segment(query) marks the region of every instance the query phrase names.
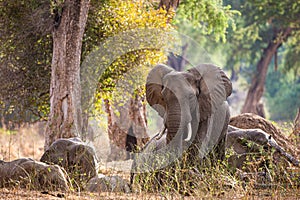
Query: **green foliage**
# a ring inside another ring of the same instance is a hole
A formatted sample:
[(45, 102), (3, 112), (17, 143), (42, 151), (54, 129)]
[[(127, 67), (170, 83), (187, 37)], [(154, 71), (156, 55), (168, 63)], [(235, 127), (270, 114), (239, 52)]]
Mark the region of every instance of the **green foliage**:
[(89, 53), (93, 50), (102, 42), (106, 39), (114, 36), (126, 31), (131, 30), (145, 28), (168, 28), (167, 21), (168, 17), (165, 11), (161, 9), (157, 11), (148, 0), (137, 1), (129, 0), (124, 1), (116, 0), (109, 0), (97, 1), (95, 0), (91, 2), (91, 8), (89, 14), (86, 31), (84, 38), (83, 53), (85, 55)]
[(285, 56), (283, 72), (286, 73), (293, 73), (294, 77), (300, 76), (300, 59), (299, 61), (300, 55), (300, 48), (299, 44), (300, 38), (300, 31), (296, 32), (294, 32), (292, 37), (288, 40), (284, 47), (285, 47), (286, 50), (283, 52), (285, 53), (284, 58)]
[(268, 91), (266, 95), (268, 106), (268, 111), (270, 114), (272, 120), (293, 120), (296, 115), (297, 108), (300, 106), (300, 78), (295, 79), (290, 76), (279, 71), (274, 71), (269, 73), (268, 78), (266, 85), (267, 91)]
[(26, 1), (0, 1), (0, 75), (0, 101), (3, 106), (0, 112), (0, 115), (5, 115), (12, 121), (30, 121), (36, 119), (35, 115), (39, 118), (44, 118), (48, 112), (48, 108), (50, 77), (51, 55), (52, 41), (50, 36), (51, 24), (49, 26), (50, 13), (46, 1), (38, 1), (34, 0)]
[[(299, 104), (297, 90), (299, 83), (291, 80), (291, 73), (293, 73), (294, 77), (299, 76), (299, 43), (300, 39), (299, 34), (300, 5), (299, 2), (291, 0), (279, 2), (275, 0), (236, 0), (234, 1), (224, 1), (228, 4), (232, 5), (233, 9), (239, 10), (242, 14), (241, 16), (235, 16), (236, 30), (229, 29), (228, 38), (228, 42), (225, 47), (227, 54), (227, 58), (226, 67), (237, 72), (241, 72), (241, 74), (250, 83), (252, 78), (256, 73), (256, 66), (258, 62), (262, 57), (264, 50), (270, 42), (282, 39), (282, 32), (288, 28), (292, 28), (292, 32), (288, 37), (283, 40), (282, 46), (277, 49), (277, 58), (278, 68), (287, 75), (280, 75), (280, 78), (275, 74), (267, 76), (267, 84), (266, 91), (267, 105), (272, 119), (290, 120), (295, 113), (295, 109)], [(275, 63), (272, 61), (270, 65), (273, 71)], [(292, 94), (292, 87), (294, 90), (294, 96)]]
[(213, 35), (216, 41), (222, 40), (224, 43), (226, 40), (226, 31), (230, 24), (233, 29), (235, 29), (235, 25), (233, 19), (235, 15), (239, 14), (239, 12), (235, 10), (231, 10), (231, 5), (223, 6), (223, 0), (204, 0), (200, 1), (196, 0), (190, 0), (188, 1), (182, 1), (180, 4), (176, 13), (176, 17), (174, 23), (178, 27), (180, 32), (185, 33), (187, 29), (194, 29), (197, 35), (201, 34), (206, 35)]
[[(29, 117), (31, 119), (46, 118), (49, 111), (49, 95), (52, 47), (52, 41), (51, 30), (54, 24), (53, 20), (55, 12), (60, 12), (63, 1), (38, 1), (34, 0), (28, 1), (14, 1), (16, 0), (4, 1), (0, 0), (0, 55), (1, 59), (0, 66), (0, 71), (1, 75), (0, 82), (0, 102), (4, 105), (0, 115), (11, 115), (10, 120), (14, 119), (23, 121)], [(155, 10), (148, 1), (92, 1), (84, 41), (82, 53), (82, 60), (84, 60), (88, 54), (107, 38), (131, 29), (142, 28), (168, 28), (166, 12), (163, 10)], [(116, 82), (121, 77), (123, 73), (138, 66), (143, 66), (147, 63), (152, 64), (162, 61), (163, 55), (159, 50), (144, 49), (139, 51), (133, 51), (116, 59), (114, 63), (109, 66), (101, 78), (99, 87), (104, 90), (111, 90)]]
[(300, 17), (300, 7), (299, 2), (292, 0), (278, 2), (277, 0), (254, 0), (249, 1), (245, 1), (243, 8), (247, 13), (247, 18), (245, 18), (246, 22), (250, 22), (252, 23), (256, 21), (260, 24), (268, 23), (276, 27), (298, 27), (300, 23), (297, 23)]
[[(9, 114), (17, 120), (46, 118), (49, 111), (49, 91), (51, 66), (52, 46), (52, 38), (51, 31), (54, 27), (54, 21), (55, 15), (62, 13), (63, 0), (55, 1), (44, 0), (40, 1), (34, 0), (27, 1), (21, 0), (10, 0), (8, 1), (0, 0), (0, 71), (1, 75), (0, 82), (0, 99), (1, 103), (5, 109), (1, 109), (1, 115), (5, 115)], [(102, 0), (100, 1), (92, 0), (86, 29), (83, 41), (82, 60), (83, 60), (106, 39), (123, 33), (129, 30), (149, 28), (167, 30), (172, 29), (170, 22), (176, 13), (171, 12), (167, 13), (165, 10), (155, 7), (156, 3), (146, 0), (140, 1), (128, 0), (124, 1), (118, 0)], [(165, 61), (166, 57), (160, 48), (143, 48), (145, 49), (134, 50), (122, 55), (109, 65), (99, 81), (99, 90), (108, 92), (115, 88), (117, 81), (122, 79), (128, 70), (133, 70), (134, 77), (140, 77), (140, 80), (144, 80), (147, 70), (143, 67)], [(197, 1), (181, 1), (182, 9), (179, 8), (176, 22), (184, 21), (184, 17), (188, 18), (193, 17), (188, 20), (197, 27), (201, 26), (204, 33), (215, 33), (216, 38), (223, 38), (227, 24), (224, 22), (229, 20), (232, 13), (228, 7), (222, 7), (222, 1), (205, 1), (200, 4), (203, 6), (196, 10), (193, 15), (193, 10), (199, 7), (191, 7)], [(162, 47), (168, 42), (168, 38), (161, 38), (157, 35), (157, 39), (158, 47)], [(139, 91), (144, 91), (140, 87), (140, 81), (134, 87)], [(185, 15), (183, 11), (189, 8), (189, 14)], [(197, 20), (202, 23), (196, 23)]]
[[(167, 23), (167, 19), (171, 16), (165, 10), (154, 8), (150, 2), (146, 0), (141, 1), (125, 0), (112, 0), (103, 2), (99, 9), (93, 9), (99, 2), (92, 2), (92, 8), (89, 17), (86, 34), (84, 40), (84, 54), (88, 55), (92, 50), (97, 49), (97, 45), (104, 43), (112, 37), (115, 43), (124, 43), (131, 40), (126, 38), (125, 42), (122, 34), (128, 32), (128, 38), (130, 38), (129, 35), (136, 32), (138, 37), (133, 37), (131, 42), (138, 40), (143, 43), (147, 36), (142, 32), (148, 29), (152, 29), (171, 30), (171, 26)], [(96, 107), (100, 106), (97, 110), (102, 111), (101, 105), (102, 99), (108, 99), (112, 100), (112, 95), (116, 102), (120, 105), (124, 104), (132, 95), (132, 91), (126, 91), (127, 88), (135, 88), (135, 91), (143, 92), (143, 88), (141, 88), (145, 81), (148, 70), (147, 66), (152, 66), (158, 63), (166, 60), (166, 56), (159, 47), (163, 48), (167, 42), (167, 38), (160, 38), (157, 36), (156, 44), (151, 45), (157, 48), (145, 46), (146, 47), (138, 49), (128, 49), (128, 46), (120, 46), (121, 55), (110, 63), (104, 57), (99, 65), (105, 69), (99, 78), (98, 91), (99, 92), (96, 96)], [(113, 48), (111, 45), (103, 48)], [(115, 90), (117, 85), (119, 90)]]
[(241, 16), (235, 16), (236, 26), (236, 30), (229, 29), (228, 38), (229, 40), (227, 66), (238, 71), (241, 66), (248, 66), (252, 65), (254, 67), (262, 55), (262, 51), (267, 45), (271, 41), (281, 36), (280, 32), (287, 27), (291, 27), (294, 29), (293, 33), (289, 38), (289, 40), (294, 40), (293, 44), (299, 43), (299, 37), (294, 37), (297, 32), (299, 32), (299, 18), (300, 8), (299, 4), (292, 0), (279, 2), (275, 0), (249, 1), (236, 0), (234, 1), (226, 1), (226, 3), (232, 5), (234, 10), (235, 9), (239, 10), (242, 14)]

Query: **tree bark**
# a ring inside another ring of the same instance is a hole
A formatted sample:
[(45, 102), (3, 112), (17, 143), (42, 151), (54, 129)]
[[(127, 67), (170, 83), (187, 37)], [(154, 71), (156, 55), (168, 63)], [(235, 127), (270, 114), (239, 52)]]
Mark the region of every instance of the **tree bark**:
[(182, 49), (181, 54), (182, 55), (174, 55), (171, 51), (170, 54), (169, 53), (168, 58), (167, 65), (171, 67), (177, 71), (183, 71), (184, 67), (188, 64), (189, 64), (188, 59), (187, 61), (186, 56), (187, 52), (188, 44), (184, 44), (186, 45), (183, 45), (181, 49)]
[(47, 149), (52, 142), (59, 138), (68, 138), (81, 135), (82, 121), (81, 104), (80, 67), (82, 40), (87, 19), (89, 7), (89, 0), (65, 0), (62, 5), (57, 5), (55, 17), (55, 26), (53, 32), (53, 53), (51, 71), (50, 98), (50, 112), (45, 134), (45, 149)]
[[(129, 146), (133, 147), (142, 147), (149, 140), (149, 136), (147, 134), (147, 129), (146, 110), (143, 98), (138, 95), (136, 95), (132, 98), (122, 106), (114, 105), (112, 110), (111, 102), (109, 100), (105, 100), (105, 109), (108, 116), (108, 134), (111, 145), (111, 155), (109, 156), (110, 160), (124, 160), (129, 152), (125, 152), (127, 151)], [(135, 141), (135, 144), (129, 144), (130, 141)], [(117, 113), (113, 110), (117, 110), (118, 114)], [(129, 137), (132, 140), (128, 140)]]
[(295, 146), (294, 142), (283, 134), (276, 126), (269, 121), (257, 115), (250, 113), (246, 113), (231, 117), (229, 125), (237, 127), (243, 129), (260, 129), (271, 135), (276, 141), (278, 144), (287, 150), (287, 152), (294, 156), (295, 156), (299, 155), (300, 151), (300, 149)]
[(160, 2), (159, 7), (167, 10), (168, 12), (170, 8), (173, 8), (175, 11), (179, 5), (179, 2), (181, 1), (177, 0), (160, 0)]
[(268, 69), (268, 67), (273, 57), (277, 50), (281, 45), (288, 37), (290, 34), (292, 30), (291, 28), (286, 28), (285, 30), (281, 31), (275, 31), (274, 39), (269, 42), (268, 46), (264, 49), (263, 54), (257, 65), (257, 68), (255, 76), (253, 77), (251, 85), (248, 91), (247, 97), (241, 112), (244, 113), (250, 113), (259, 114), (258, 107), (259, 109), (259, 102), (264, 92), (264, 87)]
[[(299, 161), (296, 156), (292, 155), (286, 151), (284, 147), (277, 143), (276, 139), (274, 140), (271, 135), (264, 131), (260, 129), (254, 128), (256, 129), (241, 129), (234, 126), (229, 125), (228, 128), (227, 139), (226, 144), (226, 148), (229, 148), (233, 147), (233, 150), (240, 156), (233, 156), (233, 159), (228, 159), (232, 162), (231, 164), (235, 163), (237, 166), (235, 167), (241, 168), (246, 159), (245, 155), (251, 153), (258, 153), (262, 150), (258, 147), (261, 146), (265, 147), (262, 149), (267, 150), (269, 146), (273, 147), (279, 155), (287, 159), (292, 164), (297, 167), (299, 166)], [(245, 140), (254, 142), (260, 146), (253, 145), (250, 149), (249, 146), (245, 144)], [(276, 163), (276, 154), (274, 154), (274, 160)], [(242, 161), (240, 164), (237, 160)], [(244, 159), (239, 159), (244, 156)]]
[(145, 97), (137, 94), (130, 100), (129, 114), (131, 122), (131, 125), (133, 129), (133, 133), (134, 135), (137, 139), (137, 147), (142, 147), (149, 141), (149, 137), (147, 133), (147, 123), (146, 110)]
[[(110, 143), (111, 151), (111, 152), (109, 156), (109, 161), (116, 160), (125, 159), (126, 154), (125, 151), (125, 147), (127, 130), (129, 129), (129, 118), (127, 109), (123, 106), (124, 107), (120, 107), (112, 108), (111, 101), (107, 100), (105, 100), (105, 110), (108, 116), (108, 135)], [(116, 114), (116, 109), (119, 114)]]

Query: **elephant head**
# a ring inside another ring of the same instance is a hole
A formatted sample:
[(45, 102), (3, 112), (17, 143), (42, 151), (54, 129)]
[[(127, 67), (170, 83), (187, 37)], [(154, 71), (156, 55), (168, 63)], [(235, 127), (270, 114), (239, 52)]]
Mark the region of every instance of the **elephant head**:
[(201, 121), (208, 119), (226, 99), (231, 94), (232, 86), (229, 79), (221, 69), (211, 64), (202, 64), (190, 69), (185, 72), (178, 72), (167, 66), (162, 64), (159, 64), (150, 71), (147, 78), (146, 87), (146, 98), (151, 107), (153, 107), (164, 120), (164, 124), (167, 129), (167, 143), (168, 145), (177, 134), (181, 135), (182, 140), (188, 141), (197, 134)]

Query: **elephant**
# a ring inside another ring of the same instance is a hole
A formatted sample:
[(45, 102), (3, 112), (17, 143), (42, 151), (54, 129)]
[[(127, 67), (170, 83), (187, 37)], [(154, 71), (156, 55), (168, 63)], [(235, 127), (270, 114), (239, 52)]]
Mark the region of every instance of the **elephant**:
[[(131, 170), (130, 183), (131, 187), (137, 186), (144, 190), (156, 190), (157, 188), (164, 187), (164, 183), (173, 184), (177, 184), (174, 180), (175, 176), (183, 181), (189, 179), (194, 170), (196, 170), (202, 165), (219, 162), (205, 162), (217, 159), (221, 160), (225, 158), (225, 146), (227, 130), (230, 118), (229, 107), (227, 101), (227, 97), (232, 93), (232, 86), (231, 82), (224, 72), (218, 67), (212, 64), (201, 64), (184, 72), (179, 72), (164, 64), (159, 64), (149, 71), (146, 82), (146, 99), (149, 104), (163, 119), (164, 126), (161, 132), (155, 135), (134, 158)], [(181, 184), (179, 190), (187, 194), (193, 187), (192, 181), (188, 180), (192, 185)], [(181, 170), (180, 178), (174, 174)]]
[(164, 64), (158, 64), (148, 74), (146, 82), (146, 99), (150, 106), (156, 110), (159, 115), (164, 119), (164, 128), (160, 135), (166, 134), (166, 143), (171, 149), (181, 153), (187, 149), (193, 148), (192, 156), (196, 156), (201, 159), (205, 157), (209, 152), (214, 152), (217, 159), (223, 159), (225, 154), (225, 144), (227, 129), (230, 118), (229, 107), (227, 102), (227, 98), (232, 92), (232, 84), (230, 80), (226, 75), (222, 69), (212, 64), (201, 64), (184, 72), (179, 72)]

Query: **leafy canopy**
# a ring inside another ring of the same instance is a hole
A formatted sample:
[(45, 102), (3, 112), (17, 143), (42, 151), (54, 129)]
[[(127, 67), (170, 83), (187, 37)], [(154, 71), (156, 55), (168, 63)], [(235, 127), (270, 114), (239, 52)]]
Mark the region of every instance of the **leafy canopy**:
[(34, 120), (33, 115), (43, 118), (47, 115), (49, 107), (48, 108), (49, 93), (52, 40), (50, 35), (51, 23), (49, 24), (51, 16), (49, 7), (45, 1), (29, 0), (31, 1), (17, 0), (4, 1), (2, 0), (0, 2), (0, 92), (0, 101), (1, 105), (0, 115), (9, 115), (11, 120)]
[[(130, 0), (110, 0), (105, 2), (96, 10), (91, 10), (88, 22), (86, 36), (84, 39), (85, 43), (84, 45), (85, 53), (89, 53), (99, 49), (98, 45), (111, 40), (115, 43), (137, 42), (138, 39), (143, 45), (143, 40), (148, 40), (146, 30), (157, 29), (167, 31), (172, 29), (170, 24), (167, 21), (171, 14), (162, 9), (157, 9), (147, 0), (138, 1)], [(119, 47), (122, 53), (110, 63), (103, 55), (101, 58), (103, 63), (98, 66), (105, 69), (99, 78), (98, 91), (96, 95), (96, 109), (101, 112), (102, 99), (107, 99), (121, 105), (128, 101), (132, 96), (136, 92), (143, 94), (144, 89), (143, 87), (149, 67), (166, 60), (166, 56), (162, 49), (167, 43), (166, 38), (156, 36), (156, 40), (153, 40), (154, 44), (137, 49), (128, 49), (129, 45)], [(113, 47), (109, 45), (103, 47), (99, 50), (103, 52)], [(131, 40), (131, 33), (135, 33)], [(98, 2), (93, 2), (95, 6)], [(134, 91), (132, 94), (132, 87)], [(124, 38), (127, 34), (128, 36)]]
[[(0, 89), (1, 115), (9, 113), (14, 114), (16, 118), (27, 121), (40, 118), (46, 118), (49, 111), (49, 95), (52, 49), (52, 36), (51, 31), (54, 27), (55, 12), (62, 12), (61, 6), (64, 1), (38, 0), (0, 0)], [(136, 1), (132, 0), (91, 0), (91, 6), (83, 42), (82, 61), (108, 38), (115, 36), (129, 30), (147, 28), (171, 30), (173, 26), (169, 23), (174, 17), (175, 13), (159, 9), (153, 1), (147, 0)], [(231, 19), (232, 13), (229, 6), (223, 8), (221, 0), (210, 1), (206, 0), (199, 2), (193, 1), (181, 1), (174, 22), (181, 32), (185, 24), (190, 25), (206, 34), (214, 34), (216, 38), (224, 40), (228, 21)], [(138, 77), (144, 79), (146, 72), (143, 67), (165, 61), (167, 56), (160, 50), (168, 42), (168, 38), (161, 38), (157, 36), (155, 42), (157, 48), (147, 48), (131, 51), (117, 58), (114, 62), (109, 64), (99, 80), (99, 92), (102, 91), (101, 96), (110, 95), (118, 80), (124, 79), (124, 74), (130, 70), (136, 69), (133, 78)], [(26, 119), (25, 115), (30, 117)]]
[[(228, 54), (226, 66), (231, 69), (242, 72), (242, 75), (250, 82), (252, 77), (256, 74), (256, 65), (263, 54), (263, 49), (267, 47), (269, 43), (280, 39), (284, 30), (291, 28), (292, 32), (279, 48), (277, 52), (278, 67), (276, 66), (275, 59), (271, 62), (267, 79), (266, 90), (267, 106), (272, 119), (292, 119), (296, 109), (300, 106), (297, 80), (300, 73), (299, 59), (300, 25), (300, 5), (297, 1), (289, 0), (285, 1), (267, 0), (236, 0), (234, 1), (225, 1), (225, 3), (233, 6), (233, 8), (238, 10), (243, 14), (240, 16), (235, 16), (236, 26), (236, 30), (229, 29), (228, 40), (225, 49)], [(274, 72), (277, 67), (278, 71)]]
[[(173, 23), (178, 27), (180, 32), (187, 34), (187, 30), (191, 33), (190, 29), (193, 29), (194, 34), (201, 35), (213, 35), (216, 41), (222, 40), (224, 43), (226, 40), (227, 29), (231, 26), (235, 30), (235, 24), (233, 20), (233, 16), (241, 14), (236, 10), (231, 10), (231, 6), (229, 5), (224, 6), (222, 0), (186, 0), (181, 2), (176, 13), (176, 17)], [(193, 34), (192, 37), (196, 37)]]

